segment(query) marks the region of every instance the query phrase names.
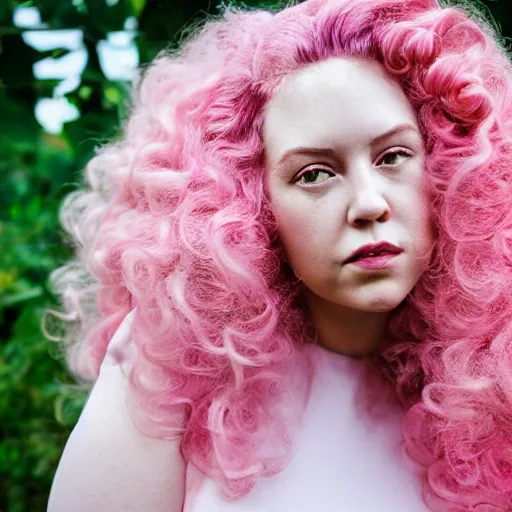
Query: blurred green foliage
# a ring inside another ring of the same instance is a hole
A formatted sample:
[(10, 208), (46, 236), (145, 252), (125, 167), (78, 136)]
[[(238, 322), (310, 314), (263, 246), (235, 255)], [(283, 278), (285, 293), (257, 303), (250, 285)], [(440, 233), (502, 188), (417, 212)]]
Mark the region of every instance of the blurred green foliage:
[[(217, 14), (219, 5), (207, 0), (36, 0), (30, 1), (0, 0), (0, 323), (0, 512), (44, 512), (52, 479), (63, 447), (84, 403), (84, 392), (75, 385), (65, 370), (57, 347), (43, 337), (40, 326), (42, 312), (56, 303), (47, 286), (48, 273), (70, 258), (70, 249), (63, 240), (57, 217), (58, 207), (63, 197), (80, 184), (82, 170), (97, 144), (108, 139), (118, 131), (127, 101), (129, 84), (107, 79), (100, 63), (97, 44), (113, 32), (123, 30), (127, 19), (136, 20), (135, 41), (141, 64), (149, 62), (162, 48), (178, 44), (184, 27), (192, 26), (206, 14)], [(40, 98), (51, 98), (58, 81), (35, 79), (33, 68), (35, 63), (46, 57), (62, 60), (70, 50), (60, 48), (39, 52), (24, 43), (23, 30), (13, 24), (13, 12), (20, 7), (38, 7), (42, 24), (28, 30), (81, 29), (88, 58), (78, 86), (64, 96), (78, 109), (80, 117), (65, 124), (60, 134), (47, 134), (37, 122), (33, 112)], [(510, 0), (486, 2), (505, 35), (512, 35), (512, 16), (508, 13)], [(272, 7), (279, 5), (279, 0), (246, 0), (244, 5)]]

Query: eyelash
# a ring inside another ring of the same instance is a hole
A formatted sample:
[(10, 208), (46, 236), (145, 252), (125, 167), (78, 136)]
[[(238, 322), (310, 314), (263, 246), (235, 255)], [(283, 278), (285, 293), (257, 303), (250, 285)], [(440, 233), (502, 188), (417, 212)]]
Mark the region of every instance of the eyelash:
[[(397, 156), (399, 155), (407, 157), (413, 156), (411, 154), (403, 150), (394, 150), (396, 151), (391, 151), (387, 153), (386, 153), (379, 159), (382, 160), (386, 157), (391, 155), (393, 156)], [(388, 164), (391, 166), (393, 166), (393, 164)]]
[[(295, 182), (298, 183), (309, 173), (316, 172), (320, 173), (321, 172), (328, 174), (332, 177), (336, 174), (328, 169), (326, 169), (319, 167), (313, 167), (306, 170), (296, 178)], [(412, 155), (404, 150), (396, 150), (394, 151), (390, 151), (386, 153), (380, 157), (379, 161), (381, 161), (385, 158), (391, 155), (394, 156), (398, 156), (411, 157)], [(386, 165), (392, 168), (400, 164), (388, 164)], [(302, 183), (307, 186), (311, 186), (311, 184), (308, 184)], [(322, 181), (328, 181), (327, 180)]]

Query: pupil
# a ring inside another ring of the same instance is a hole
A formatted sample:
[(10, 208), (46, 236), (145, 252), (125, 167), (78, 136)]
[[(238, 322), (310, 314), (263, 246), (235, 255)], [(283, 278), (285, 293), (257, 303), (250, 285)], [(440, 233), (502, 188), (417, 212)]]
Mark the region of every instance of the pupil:
[(319, 174), (320, 171), (316, 170), (314, 171), (310, 171), (310, 172), (306, 174), (306, 181), (309, 182), (314, 182), (318, 178)]

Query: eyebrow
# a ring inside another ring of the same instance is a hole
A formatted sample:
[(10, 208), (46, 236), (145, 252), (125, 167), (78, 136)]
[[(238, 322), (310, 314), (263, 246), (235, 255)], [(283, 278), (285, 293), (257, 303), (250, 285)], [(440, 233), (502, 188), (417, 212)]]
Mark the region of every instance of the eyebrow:
[[(333, 158), (335, 157), (335, 151), (329, 147), (322, 148), (316, 147), (299, 146), (286, 151), (277, 162), (276, 167), (280, 167), (289, 159), (296, 155), (320, 155), (318, 154), (326, 155)], [(409, 123), (404, 123), (398, 125), (370, 140), (370, 145), (374, 146), (393, 136), (404, 132), (411, 131), (415, 132), (419, 135), (419, 130)]]

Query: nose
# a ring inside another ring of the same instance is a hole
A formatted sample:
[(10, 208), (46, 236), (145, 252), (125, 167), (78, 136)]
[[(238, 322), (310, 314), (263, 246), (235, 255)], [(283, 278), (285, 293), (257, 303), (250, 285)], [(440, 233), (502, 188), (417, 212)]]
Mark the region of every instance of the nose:
[(347, 214), (347, 220), (349, 224), (357, 227), (361, 227), (372, 222), (385, 222), (390, 218), (391, 212), (390, 207), (379, 186), (379, 179), (375, 174), (359, 170), (357, 177), (353, 180), (351, 197)]

